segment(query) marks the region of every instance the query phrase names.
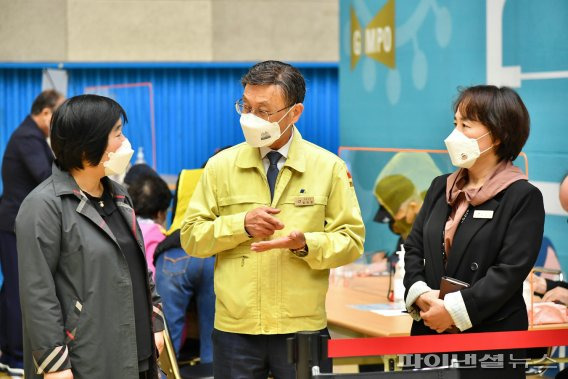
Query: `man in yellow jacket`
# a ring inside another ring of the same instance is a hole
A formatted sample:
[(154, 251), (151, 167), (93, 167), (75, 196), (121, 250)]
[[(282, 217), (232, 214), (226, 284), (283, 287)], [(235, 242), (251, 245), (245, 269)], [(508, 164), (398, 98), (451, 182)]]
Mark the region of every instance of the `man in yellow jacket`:
[(210, 159), (191, 200), (181, 231), (182, 247), (192, 256), (205, 257), (217, 254), (214, 277), (216, 298), (215, 328), (213, 334), (215, 378), (266, 378), (269, 370), (275, 378), (295, 378), (295, 368), (286, 361), (286, 338), (297, 331), (319, 331), (323, 335), (328, 335), (325, 307), (329, 269), (350, 263), (363, 253), (364, 228), (352, 181), (345, 165), (337, 156), (303, 139), (295, 125), (304, 110), (305, 81), (300, 72), (291, 65), (275, 61), (256, 63), (242, 79), (244, 94), (236, 104), (246, 142), (225, 150)]

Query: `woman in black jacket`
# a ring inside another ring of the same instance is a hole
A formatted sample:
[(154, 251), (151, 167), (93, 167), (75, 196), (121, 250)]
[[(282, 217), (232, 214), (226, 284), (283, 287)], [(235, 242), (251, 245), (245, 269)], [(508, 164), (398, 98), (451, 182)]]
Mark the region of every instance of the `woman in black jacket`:
[[(463, 89), (454, 105), (455, 117), (455, 129), (445, 141), (452, 163), (459, 168), (455, 173), (434, 178), (405, 246), (405, 269), (406, 307), (414, 319), (411, 335), (439, 334), (448, 331), (475, 332), (525, 330), (528, 326), (527, 310), (522, 295), (522, 284), (533, 266), (538, 254), (542, 239), (544, 222), (543, 200), (540, 191), (528, 182), (526, 176), (511, 163), (519, 154), (529, 135), (529, 114), (517, 93), (510, 89), (484, 85)], [(504, 367), (495, 369), (484, 368), (484, 355), (478, 352), (468, 364), (477, 368), (465, 370), (466, 375), (478, 378), (494, 375), (503, 378), (524, 378), (523, 353), (515, 350), (512, 357), (510, 351), (491, 352), (492, 357)], [(443, 275), (468, 283), (469, 287), (446, 295), (444, 299), (439, 299), (439, 288)]]

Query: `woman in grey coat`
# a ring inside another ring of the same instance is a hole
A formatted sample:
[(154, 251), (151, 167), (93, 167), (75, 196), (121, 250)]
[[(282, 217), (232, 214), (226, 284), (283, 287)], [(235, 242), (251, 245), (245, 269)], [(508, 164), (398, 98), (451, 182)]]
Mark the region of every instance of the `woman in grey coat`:
[(94, 95), (82, 95), (67, 100), (54, 114), (51, 127), (51, 143), (55, 156), (52, 176), (42, 183), (24, 200), (16, 220), (19, 275), (24, 337), (24, 362), (26, 378), (45, 378), (132, 379), (157, 377), (156, 358), (163, 345), (163, 321), (160, 300), (147, 269), (142, 238), (130, 200), (125, 189), (106, 176), (124, 173), (133, 152), (122, 131), (123, 122), (127, 121), (125, 112), (113, 99)]

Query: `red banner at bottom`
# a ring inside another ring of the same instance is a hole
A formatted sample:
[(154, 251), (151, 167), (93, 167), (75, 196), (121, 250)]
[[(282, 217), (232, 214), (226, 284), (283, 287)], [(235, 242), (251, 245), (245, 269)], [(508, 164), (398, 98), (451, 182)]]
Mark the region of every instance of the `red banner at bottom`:
[(328, 341), (328, 357), (333, 358), (388, 355), (407, 354), (452, 352), (525, 348), (568, 345), (568, 328), (565, 329), (499, 332), (451, 334), (421, 336), (347, 339), (334, 339)]

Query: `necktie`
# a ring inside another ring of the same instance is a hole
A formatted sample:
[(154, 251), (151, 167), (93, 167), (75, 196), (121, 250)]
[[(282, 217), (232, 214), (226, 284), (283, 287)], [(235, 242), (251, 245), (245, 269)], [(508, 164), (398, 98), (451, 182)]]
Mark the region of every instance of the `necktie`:
[(274, 194), (275, 183), (278, 175), (279, 169), (278, 171), (277, 163), (282, 155), (276, 151), (272, 151), (267, 154), (267, 157), (270, 163), (267, 173), (267, 178), (270, 190), (271, 196), (272, 201)]

